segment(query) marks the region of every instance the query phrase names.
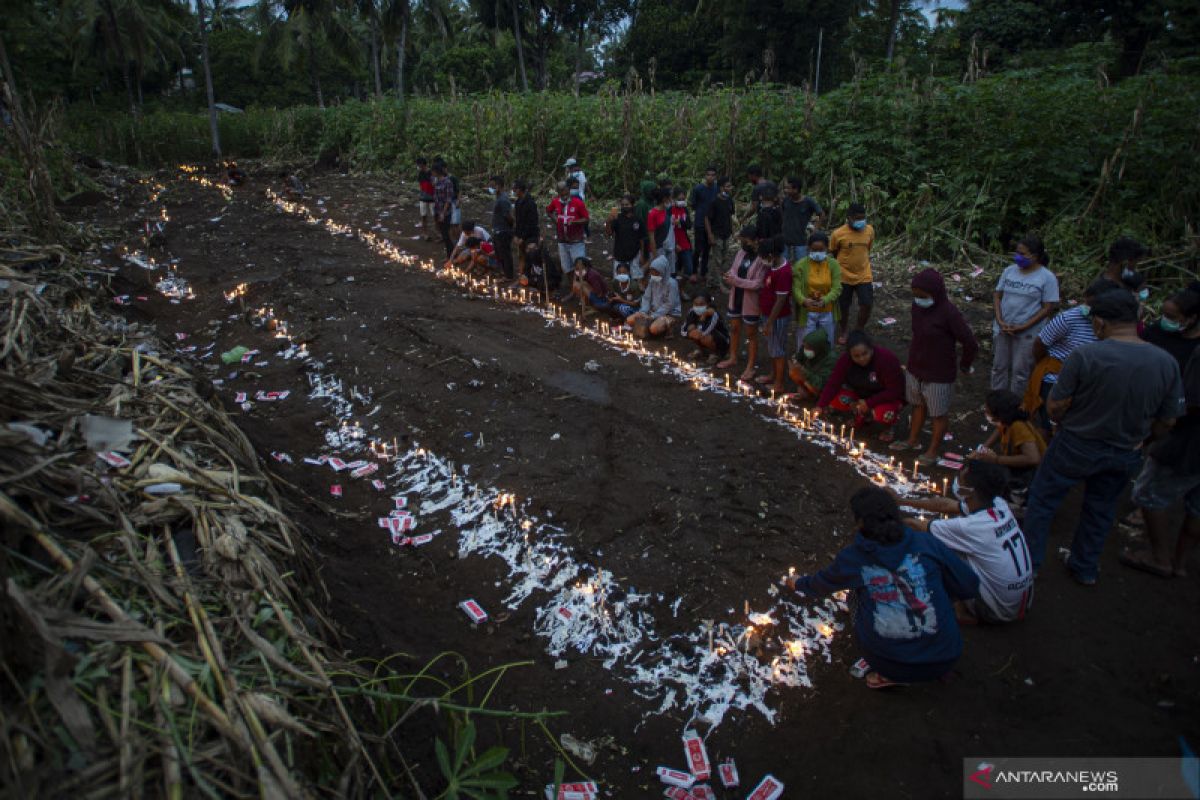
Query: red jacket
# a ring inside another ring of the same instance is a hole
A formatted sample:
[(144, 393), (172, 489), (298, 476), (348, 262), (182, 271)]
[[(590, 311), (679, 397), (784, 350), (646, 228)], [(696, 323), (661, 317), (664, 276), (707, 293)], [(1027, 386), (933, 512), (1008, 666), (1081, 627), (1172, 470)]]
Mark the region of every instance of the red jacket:
[(581, 199), (575, 196), (571, 196), (564, 202), (560, 197), (555, 197), (547, 208), (547, 213), (555, 219), (557, 240), (561, 242), (572, 243), (584, 241), (585, 237), (584, 224), (589, 218), (587, 207)]
[(883, 403), (905, 403), (905, 378), (898, 358), (890, 350), (878, 345), (873, 345), (874, 355), (866, 369), (854, 363), (848, 352), (844, 352), (837, 360), (828, 379), (818, 402), (819, 407), (826, 408), (843, 387), (859, 381), (872, 383), (878, 387), (874, 393), (857, 392), (871, 409)]

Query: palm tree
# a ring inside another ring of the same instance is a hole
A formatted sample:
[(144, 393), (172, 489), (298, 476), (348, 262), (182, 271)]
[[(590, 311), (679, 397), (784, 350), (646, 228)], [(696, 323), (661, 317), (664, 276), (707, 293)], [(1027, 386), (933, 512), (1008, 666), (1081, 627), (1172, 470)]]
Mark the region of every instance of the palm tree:
[(405, 60), (409, 22), (411, 15), (409, 0), (381, 0), (380, 17), (384, 42), (395, 46), (396, 54), (396, 90), (398, 99), (403, 100), (404, 90)]
[(327, 47), (340, 54), (352, 57), (357, 50), (354, 35), (344, 16), (338, 12), (348, 9), (345, 0), (259, 0), (256, 10), (259, 25), (264, 35), (256, 57), (260, 58), (265, 50), (276, 54), (282, 67), (288, 69), (302, 59), (306, 62), (313, 84), (319, 107), (324, 108), (324, 98), (319, 73), (318, 55), (322, 47)]

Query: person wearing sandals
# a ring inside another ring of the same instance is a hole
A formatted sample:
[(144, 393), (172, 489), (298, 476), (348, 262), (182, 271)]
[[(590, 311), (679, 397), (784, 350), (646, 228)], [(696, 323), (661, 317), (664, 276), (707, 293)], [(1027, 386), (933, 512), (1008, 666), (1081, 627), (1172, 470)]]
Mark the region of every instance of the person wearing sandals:
[(959, 622), (964, 624), (1012, 622), (1024, 618), (1032, 603), (1034, 590), (1034, 574), (1025, 537), (1005, 498), (1010, 481), (1009, 471), (1004, 467), (988, 463), (970, 462), (954, 480), (954, 498), (900, 499), (905, 506), (945, 515), (945, 519), (905, 519), (905, 524), (914, 530), (927, 531), (966, 561), (980, 578), (979, 600), (965, 599), (956, 604)]
[[(959, 371), (968, 375), (979, 348), (969, 325), (947, 295), (943, 278), (938, 270), (929, 268), (913, 277), (911, 284), (913, 294), (912, 333), (906, 372), (906, 400), (912, 407), (910, 430), (908, 440), (895, 442), (890, 448), (896, 451), (917, 450), (923, 426), (927, 418), (931, 419), (932, 434), (929, 446), (917, 460), (927, 466), (936, 463), (941, 445), (949, 426), (949, 414), (955, 380)], [(957, 353), (961, 344), (961, 358)]]
[(634, 335), (639, 338), (669, 336), (672, 328), (681, 317), (681, 304), (678, 284), (669, 274), (670, 267), (666, 255), (658, 255), (649, 265), (647, 287), (641, 298), (639, 310), (626, 319), (626, 323), (633, 328)]
[[(1146, 460), (1134, 486), (1132, 499), (1143, 511), (1149, 548), (1140, 552), (1123, 551), (1119, 558), (1123, 565), (1162, 577), (1186, 577), (1186, 561), (1200, 542), (1200, 348), (1192, 352), (1183, 374), (1184, 392), (1187, 412), (1173, 427), (1166, 437), (1149, 448)], [(1172, 554), (1170, 532), (1172, 507), (1181, 499), (1184, 506), (1184, 514)]]
[(712, 297), (706, 294), (698, 294), (693, 297), (692, 304), (682, 327), (681, 334), (696, 346), (694, 357), (698, 360), (707, 354), (708, 363), (712, 365), (727, 354), (730, 342), (728, 330), (718, 311), (713, 304)]
[(952, 602), (979, 597), (980, 581), (975, 571), (939, 539), (906, 527), (895, 499), (880, 487), (871, 486), (858, 490), (849, 501), (858, 531), (852, 542), (838, 553), (830, 565), (813, 574), (784, 579), (794, 592), (809, 597), (824, 597), (843, 590), (851, 591), (855, 641), (871, 668), (865, 679), (869, 688), (878, 689), (912, 682), (936, 680), (947, 676), (962, 653), (963, 642)]
[(761, 320), (759, 296), (766, 270), (765, 266), (757, 257), (756, 227), (748, 224), (739, 233), (740, 248), (734, 259), (731, 267), (722, 277), (730, 290), (727, 311), (731, 332), (729, 355), (716, 365), (720, 370), (737, 366), (741, 336), (745, 332), (748, 354), (748, 365), (740, 379), (749, 381), (754, 375), (758, 346), (758, 326)]
[(797, 386), (797, 391), (791, 399), (801, 401), (814, 400), (820, 396), (834, 366), (836, 359), (832, 353), (830, 343), (824, 329), (818, 328), (804, 337), (800, 349), (789, 364), (789, 377)]
[(771, 361), (771, 373), (757, 378), (755, 383), (765, 387), (769, 385), (777, 396), (785, 393), (784, 379), (786, 371), (788, 330), (791, 322), (791, 303), (793, 274), (791, 266), (783, 256), (784, 247), (781, 235), (759, 241), (759, 257), (767, 270), (760, 296), (761, 307), (766, 312), (763, 324), (763, 333), (766, 340), (768, 355)]
[(899, 360), (890, 350), (874, 344), (864, 331), (852, 331), (849, 336), (846, 349), (836, 362), (813, 412), (817, 416), (832, 411), (852, 413), (856, 430), (873, 423), (881, 424), (886, 428), (879, 437), (880, 441), (892, 441), (892, 428), (904, 403), (905, 378)]

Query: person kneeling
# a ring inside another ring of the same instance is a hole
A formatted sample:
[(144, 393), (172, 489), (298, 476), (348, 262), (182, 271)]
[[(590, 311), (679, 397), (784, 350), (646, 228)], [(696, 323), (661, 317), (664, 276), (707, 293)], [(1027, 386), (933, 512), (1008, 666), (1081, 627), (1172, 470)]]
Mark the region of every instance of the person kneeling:
[(575, 258), (573, 266), (573, 275), (572, 294), (579, 299), (585, 315), (589, 313), (589, 308), (607, 311), (610, 307), (607, 288), (603, 275), (593, 267), (591, 261), (586, 257)]
[(915, 532), (903, 523), (896, 501), (883, 488), (872, 486), (859, 489), (849, 500), (858, 530), (853, 542), (838, 553), (832, 564), (814, 574), (784, 579), (789, 588), (804, 596), (823, 597), (845, 589), (853, 592), (854, 637), (871, 671), (866, 675), (868, 688), (877, 689), (909, 682), (934, 680), (946, 677), (961, 654), (963, 642), (951, 603), (979, 596), (979, 578), (973, 570), (937, 538)]
[(622, 321), (637, 312), (640, 304), (638, 285), (633, 281), (630, 266), (620, 262), (616, 267), (608, 297), (610, 313), (614, 316), (619, 317)]
[(642, 296), (639, 311), (628, 317), (626, 321), (634, 330), (634, 335), (640, 338), (655, 337), (667, 335), (681, 315), (681, 304), (678, 285), (674, 279), (669, 276), (669, 262), (665, 256), (660, 255), (651, 262), (648, 269), (649, 277), (648, 284)]
[(705, 294), (697, 294), (693, 299), (692, 306), (682, 328), (682, 334), (696, 345), (695, 358), (700, 358), (705, 352), (709, 353), (708, 360), (709, 364), (715, 363), (728, 353), (730, 342), (729, 333), (720, 315), (713, 306), (712, 298)]
[(1009, 482), (1009, 473), (1006, 468), (995, 464), (972, 461), (954, 481), (954, 498), (902, 499), (904, 505), (952, 516), (931, 521), (906, 519), (905, 524), (917, 530), (926, 530), (960, 556), (974, 569), (980, 580), (980, 600), (964, 600), (959, 606), (959, 621), (967, 624), (1008, 622), (1022, 619), (1032, 604), (1034, 588), (1034, 573), (1029, 552), (1023, 532), (1004, 498)]
[(794, 356), (789, 365), (789, 376), (797, 386), (797, 391), (792, 398), (801, 401), (814, 400), (819, 397), (826, 384), (835, 363), (827, 334), (823, 328), (817, 328), (804, 337), (800, 351)]
[(875, 422), (886, 427), (879, 437), (879, 441), (891, 441), (894, 436), (892, 428), (903, 405), (905, 394), (905, 377), (899, 361), (890, 350), (874, 344), (867, 334), (861, 331), (854, 331), (849, 335), (846, 350), (838, 359), (823, 390), (813, 413), (819, 416), (828, 410), (853, 413), (853, 425), (856, 430)]

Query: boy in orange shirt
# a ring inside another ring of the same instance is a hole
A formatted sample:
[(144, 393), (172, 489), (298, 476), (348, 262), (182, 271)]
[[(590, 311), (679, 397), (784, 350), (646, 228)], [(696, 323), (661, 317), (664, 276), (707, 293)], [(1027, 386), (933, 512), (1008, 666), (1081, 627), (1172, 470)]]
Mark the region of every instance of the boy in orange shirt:
[(867, 223), (865, 205), (854, 203), (849, 206), (846, 223), (833, 231), (830, 237), (829, 252), (837, 261), (841, 268), (842, 291), (839, 298), (841, 323), (838, 344), (845, 345), (849, 329), (850, 311), (854, 298), (858, 298), (859, 305), (855, 330), (863, 330), (869, 319), (873, 302), (873, 279), (870, 260), (870, 253), (875, 237), (873, 226)]

